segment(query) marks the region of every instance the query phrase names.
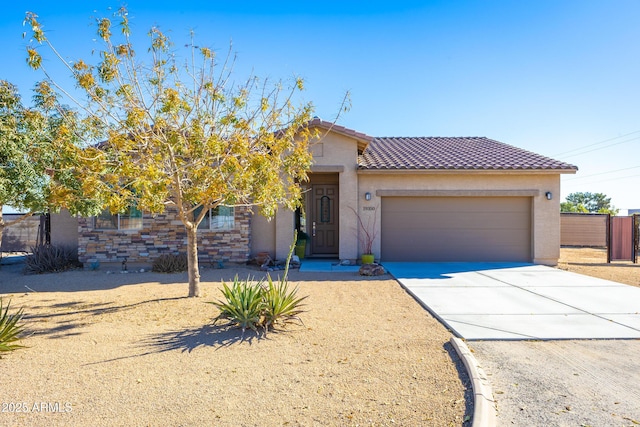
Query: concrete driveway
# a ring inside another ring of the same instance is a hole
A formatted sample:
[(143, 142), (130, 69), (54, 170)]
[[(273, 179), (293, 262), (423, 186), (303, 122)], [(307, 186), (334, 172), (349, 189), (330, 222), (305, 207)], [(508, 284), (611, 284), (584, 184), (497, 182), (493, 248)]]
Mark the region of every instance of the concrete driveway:
[(406, 263), (388, 262), (383, 264), (387, 270), (435, 316), (439, 319), (458, 336), (467, 340), (515, 340), (608, 339), (640, 339), (640, 288), (533, 264), (501, 263)]

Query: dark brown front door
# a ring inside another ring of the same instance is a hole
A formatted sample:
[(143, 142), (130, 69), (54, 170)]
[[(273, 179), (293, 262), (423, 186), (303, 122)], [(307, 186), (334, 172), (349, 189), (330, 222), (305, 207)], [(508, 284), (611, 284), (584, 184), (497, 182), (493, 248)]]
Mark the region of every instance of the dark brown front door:
[(338, 218), (338, 185), (332, 184), (317, 184), (312, 186), (312, 207), (311, 229), (312, 235), (311, 239), (312, 255), (337, 255), (339, 251), (339, 242), (338, 233), (339, 229)]

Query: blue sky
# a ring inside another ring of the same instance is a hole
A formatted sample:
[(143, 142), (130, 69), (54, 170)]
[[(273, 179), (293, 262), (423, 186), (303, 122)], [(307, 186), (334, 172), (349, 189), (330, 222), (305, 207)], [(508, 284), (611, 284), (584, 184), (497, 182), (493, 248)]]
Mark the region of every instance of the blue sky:
[[(305, 99), (314, 103), (317, 116), (333, 120), (345, 91), (351, 91), (352, 109), (338, 119), (340, 124), (373, 136), (484, 136), (575, 164), (580, 168), (578, 174), (562, 177), (563, 197), (574, 191), (605, 192), (619, 209), (640, 208), (640, 2), (636, 0), (538, 0), (534, 1), (462, 0), (387, 2), (364, 1), (286, 2), (154, 1), (127, 1), (134, 30), (142, 37), (153, 24), (169, 32), (178, 47), (186, 41), (192, 28), (199, 43), (226, 53), (231, 40), (238, 55), (237, 74), (241, 76), (253, 70), (258, 76), (279, 79), (298, 75), (306, 79)], [(0, 77), (17, 84), (26, 99), (41, 74), (26, 68), (22, 35), (24, 11), (36, 11), (57, 48), (70, 59), (87, 58), (94, 47), (92, 17), (107, 16), (122, 4), (88, 0), (58, 2), (25, 0), (5, 3), (0, 19), (0, 40), (3, 52)]]

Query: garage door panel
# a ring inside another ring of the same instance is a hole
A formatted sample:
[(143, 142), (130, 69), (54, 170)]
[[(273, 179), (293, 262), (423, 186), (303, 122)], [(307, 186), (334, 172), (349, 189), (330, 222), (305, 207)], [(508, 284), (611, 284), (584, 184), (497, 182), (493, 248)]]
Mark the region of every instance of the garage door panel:
[(439, 251), (444, 251), (450, 246), (456, 246), (457, 251), (460, 247), (469, 246), (485, 247), (488, 245), (494, 245), (519, 247), (522, 241), (527, 238), (527, 233), (519, 230), (508, 235), (496, 235), (490, 231), (482, 230), (466, 230), (462, 229), (457, 233), (446, 233), (447, 230), (415, 232), (409, 233), (398, 233), (398, 242), (403, 246), (415, 247), (416, 249), (427, 246), (433, 246)]
[(482, 198), (416, 197), (383, 198), (381, 215), (382, 219), (382, 250), (381, 259), (388, 261), (530, 261), (531, 221), (529, 198), (506, 198), (492, 197)]
[[(474, 230), (479, 231), (507, 231), (511, 230), (512, 232), (523, 231), (528, 234), (529, 228), (522, 228), (522, 223), (527, 222), (528, 217), (507, 217), (501, 218), (501, 221), (494, 223), (487, 223), (481, 215), (477, 219), (467, 218), (463, 221), (459, 221), (455, 219), (444, 217), (431, 216), (426, 220), (418, 223), (409, 216), (398, 216), (398, 222), (386, 228), (395, 232), (402, 232), (407, 231), (412, 234), (419, 233), (422, 231), (431, 232), (437, 232), (446, 230), (448, 234), (466, 233)], [(411, 225), (410, 230), (406, 230), (407, 225)]]
[[(469, 244), (462, 245), (456, 250), (455, 257), (452, 257), (450, 253), (444, 252), (436, 247), (429, 247), (424, 250), (416, 250), (406, 245), (398, 248), (393, 257), (385, 255), (387, 248), (383, 250), (384, 261), (421, 262), (450, 262), (454, 261), (458, 262), (462, 261), (475, 262), (504, 262), (508, 261), (519, 262), (524, 262), (521, 258), (510, 255), (521, 251), (520, 246), (511, 246), (503, 245), (497, 246), (490, 252), (485, 251), (486, 245), (482, 244)], [(479, 258), (478, 254), (483, 254)], [(396, 250), (391, 248), (388, 249)]]
[[(490, 229), (519, 229), (523, 228), (523, 223), (527, 223), (529, 219), (529, 215), (517, 215), (500, 212), (502, 213), (485, 214), (483, 213), (475, 215), (470, 214), (464, 215), (458, 215), (454, 212), (447, 213), (427, 214), (418, 214), (417, 218), (423, 222), (426, 222), (438, 224), (438, 229), (454, 229), (467, 228)], [(406, 227), (416, 222), (416, 214), (403, 212), (393, 216), (398, 225), (388, 224), (390, 229), (397, 229)], [(412, 227), (416, 229), (421, 227)]]
[(400, 226), (409, 223), (414, 224), (414, 228), (431, 228), (434, 223), (440, 224), (440, 228), (457, 228), (470, 225), (474, 228), (490, 229), (515, 228), (522, 228), (524, 223), (528, 223), (529, 219), (529, 214), (503, 212), (483, 213), (464, 213), (448, 212), (444, 213), (438, 212), (427, 215), (423, 213), (399, 213), (395, 215), (396, 220)]
[[(397, 206), (388, 206), (387, 209), (392, 212), (409, 212), (420, 213), (425, 212), (425, 198), (430, 200), (428, 208), (428, 212), (453, 212), (464, 213), (470, 206), (472, 200), (474, 212), (517, 212), (528, 213), (530, 210), (530, 203), (529, 198), (523, 197), (399, 197), (394, 199), (397, 201), (402, 200)], [(390, 200), (393, 198), (384, 198)]]

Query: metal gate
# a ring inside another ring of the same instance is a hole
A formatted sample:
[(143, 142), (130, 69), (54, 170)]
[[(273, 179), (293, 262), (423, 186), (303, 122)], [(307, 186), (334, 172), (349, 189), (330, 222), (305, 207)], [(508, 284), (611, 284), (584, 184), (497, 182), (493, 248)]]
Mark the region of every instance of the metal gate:
[(636, 228), (634, 216), (626, 217), (614, 216), (610, 218), (608, 254), (608, 262), (615, 261), (637, 261), (636, 252)]

